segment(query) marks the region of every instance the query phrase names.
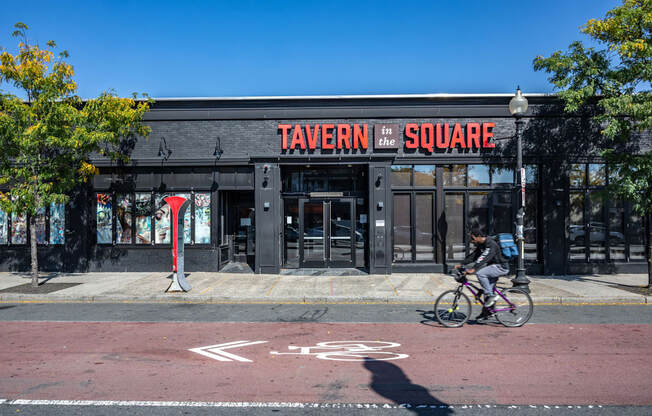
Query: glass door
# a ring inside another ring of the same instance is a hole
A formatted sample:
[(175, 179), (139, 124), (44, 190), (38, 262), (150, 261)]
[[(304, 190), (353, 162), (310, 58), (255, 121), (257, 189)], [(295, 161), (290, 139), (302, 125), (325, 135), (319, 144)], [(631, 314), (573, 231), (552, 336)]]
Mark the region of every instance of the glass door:
[(355, 261), (354, 256), (353, 244), (355, 240), (356, 232), (353, 220), (354, 216), (352, 200), (324, 200), (304, 199), (299, 201), (299, 215), (300, 219), (299, 230), (300, 242), (299, 240), (300, 267), (353, 267)]

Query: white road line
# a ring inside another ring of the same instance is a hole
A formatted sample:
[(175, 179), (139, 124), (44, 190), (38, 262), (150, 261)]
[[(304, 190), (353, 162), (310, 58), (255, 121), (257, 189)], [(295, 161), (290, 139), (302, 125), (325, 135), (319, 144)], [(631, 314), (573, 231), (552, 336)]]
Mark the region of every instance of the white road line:
[[(559, 409), (559, 405), (498, 405), (494, 404), (458, 405), (408, 404), (410, 403), (396, 404), (366, 403), (313, 403), (291, 402), (200, 402), (178, 401), (122, 401), (106, 400), (102, 401), (92, 400), (38, 400), (18, 399), (14, 400), (0, 399), (0, 405), (27, 406), (33, 405), (60, 406), (99, 406), (166, 407), (198, 407), (221, 408), (359, 408), (377, 408), (393, 409), (416, 408), (462, 409), (471, 410), (483, 407), (488, 408), (498, 408), (502, 407), (512, 409), (537, 408), (544, 408), (549, 409), (553, 406)], [(604, 408), (600, 405), (590, 405), (588, 406), (568, 406), (568, 408), (580, 409), (587, 408)]]

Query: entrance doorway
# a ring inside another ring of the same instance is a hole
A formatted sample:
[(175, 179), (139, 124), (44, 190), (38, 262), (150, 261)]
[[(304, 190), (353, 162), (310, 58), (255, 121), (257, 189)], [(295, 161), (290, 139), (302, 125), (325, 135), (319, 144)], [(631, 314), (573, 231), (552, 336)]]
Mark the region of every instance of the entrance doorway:
[(354, 199), (300, 199), (299, 204), (299, 257), (300, 267), (354, 267), (355, 261), (355, 253), (354, 246), (356, 239), (355, 223), (351, 220), (355, 217), (354, 207)]
[(246, 264), (253, 270), (255, 259), (255, 216), (254, 193), (251, 191), (225, 191), (220, 194), (220, 205), (221, 229), (223, 233), (221, 236), (221, 242), (229, 247), (229, 261)]

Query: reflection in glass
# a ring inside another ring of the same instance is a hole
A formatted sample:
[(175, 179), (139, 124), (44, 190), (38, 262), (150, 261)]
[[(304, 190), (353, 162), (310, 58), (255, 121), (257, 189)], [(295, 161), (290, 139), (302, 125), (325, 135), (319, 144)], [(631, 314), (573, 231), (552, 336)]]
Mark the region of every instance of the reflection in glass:
[(525, 260), (535, 261), (538, 259), (537, 250), (537, 196), (536, 192), (526, 192), (526, 201), (524, 223), (524, 256)]
[(118, 244), (132, 244), (132, 230), (133, 226), (132, 221), (132, 198), (131, 194), (116, 194), (116, 238)]
[(590, 223), (588, 223), (590, 243), (590, 250), (589, 252), (590, 260), (606, 260), (606, 244), (607, 230), (604, 221), (604, 211), (602, 197), (596, 191), (590, 193)]
[(466, 186), (466, 165), (448, 165), (443, 168), (443, 186)]
[(391, 182), (392, 186), (411, 186), (412, 167), (411, 165), (391, 165)]
[(622, 201), (611, 201), (609, 211), (609, 248), (610, 260), (614, 261), (626, 261), (624, 220), (624, 209)]
[(434, 187), (436, 182), (435, 165), (414, 165), (414, 186), (421, 186)]
[(468, 186), (490, 186), (490, 181), (489, 166), (485, 165), (468, 165)]
[(586, 245), (584, 222), (584, 193), (580, 192), (570, 192), (569, 199), (570, 208), (568, 237), (569, 243), (569, 259), (572, 261), (585, 261), (586, 254), (585, 243)]
[(12, 244), (27, 244), (27, 232), (26, 215), (20, 215), (12, 214), (11, 228)]
[(499, 186), (505, 186), (509, 185), (510, 186), (514, 184), (514, 174), (513, 169), (505, 166), (492, 166), (491, 176), (492, 184)]
[(7, 244), (8, 242), (8, 237), (7, 232), (8, 228), (7, 223), (7, 215), (1, 208), (0, 210), (0, 244)]
[(65, 236), (64, 232), (65, 226), (65, 204), (50, 203), (50, 244), (64, 244), (65, 240)]
[(586, 169), (585, 171), (586, 165), (584, 164), (571, 164), (569, 168), (570, 168), (569, 175), (570, 187), (581, 187), (585, 186), (586, 182)]
[(45, 207), (37, 208), (35, 219), (36, 236), (37, 244), (44, 244), (47, 242), (46, 229), (46, 211)]
[(470, 228), (478, 227), (482, 233), (488, 234), (489, 230), (489, 194), (486, 192), (479, 193), (469, 193), (469, 216), (468, 220)]
[(323, 204), (320, 200), (319, 202), (308, 202), (304, 203), (304, 233), (303, 238), (304, 250), (304, 262), (323, 262), (325, 259), (324, 237)]
[(192, 240), (191, 236), (192, 234), (191, 218), (192, 204), (192, 199), (190, 193), (178, 193), (174, 195), (177, 196), (182, 197), (187, 200), (191, 201), (187, 207), (184, 214), (184, 244), (190, 244)]
[(415, 194), (416, 202), (415, 235), (416, 261), (430, 261), (434, 260), (433, 218), (433, 193), (426, 194)]
[(195, 244), (210, 244), (211, 238), (211, 226), (210, 193), (195, 193)]
[(445, 228), (446, 256), (448, 260), (460, 261), (464, 259), (465, 255), (464, 222), (464, 194), (449, 193), (445, 195)]
[(589, 186), (601, 186), (605, 185), (606, 180), (605, 169), (605, 164), (589, 164), (588, 166), (589, 182)]
[(512, 234), (512, 225), (513, 221), (511, 195), (505, 192), (493, 193), (493, 219), (494, 225), (493, 234), (504, 233)]
[(97, 244), (112, 244), (112, 227), (113, 219), (111, 195), (104, 193), (98, 193), (97, 196), (96, 215), (97, 229)]
[(330, 260), (336, 262), (352, 262), (352, 253), (351, 226), (351, 203), (347, 202), (331, 201), (330, 206)]
[(412, 261), (411, 227), (411, 209), (410, 194), (393, 194), (393, 262)]
[(136, 244), (151, 244), (151, 193), (135, 193), (135, 213), (136, 235)]
[(645, 242), (644, 234), (645, 226), (644, 228), (642, 217), (632, 213), (630, 216), (630, 224), (628, 236), (630, 253), (630, 260), (635, 261), (642, 261), (646, 259), (644, 242)]
[(290, 267), (299, 268), (299, 216), (298, 199), (288, 199), (290, 198), (284, 200), (284, 253), (285, 267)]
[(537, 184), (538, 182), (538, 165), (525, 165), (525, 170), (526, 184)]
[(367, 240), (367, 234), (368, 216), (366, 202), (364, 198), (356, 198), (356, 206), (355, 210), (357, 218), (356, 225), (355, 245), (356, 247), (356, 267), (365, 267), (365, 244)]

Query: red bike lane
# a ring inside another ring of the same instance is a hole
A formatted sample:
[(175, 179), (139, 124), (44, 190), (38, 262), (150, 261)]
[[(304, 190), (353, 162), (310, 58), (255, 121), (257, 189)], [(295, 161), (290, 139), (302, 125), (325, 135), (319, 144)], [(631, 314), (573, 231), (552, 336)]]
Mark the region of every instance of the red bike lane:
[[(652, 325), (570, 325), (538, 324), (512, 329), (491, 325), (468, 325), (457, 330), (419, 324), (337, 323), (135, 323), (113, 322), (0, 322), (0, 399), (183, 401), (345, 403), (482, 404), (652, 405), (652, 362), (649, 358), (652, 335)], [(320, 342), (355, 341), (349, 348), (316, 348)], [(364, 355), (371, 356), (377, 360), (363, 360)]]

